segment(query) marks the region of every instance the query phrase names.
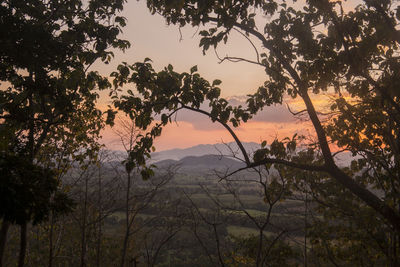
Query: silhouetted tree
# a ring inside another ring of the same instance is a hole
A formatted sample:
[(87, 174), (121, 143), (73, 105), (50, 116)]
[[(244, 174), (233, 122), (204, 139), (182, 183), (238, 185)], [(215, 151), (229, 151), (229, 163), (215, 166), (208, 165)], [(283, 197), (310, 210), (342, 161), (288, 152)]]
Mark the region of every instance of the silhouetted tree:
[[(113, 54), (109, 48), (124, 49), (128, 47), (129, 43), (118, 38), (121, 29), (125, 24), (125, 19), (115, 14), (123, 8), (123, 0), (117, 0), (105, 2), (94, 0), (86, 2), (79, 0), (65, 2), (55, 1), (19, 1), (7, 0), (0, 3), (0, 79), (2, 86), (0, 93), (1, 149), (2, 159), (18, 158), (21, 165), (22, 175), (27, 176), (20, 179), (20, 186), (26, 188), (17, 192), (16, 199), (21, 199), (21, 204), (25, 204), (23, 192), (30, 191), (34, 181), (39, 182), (41, 176), (26, 170), (31, 169), (42, 172), (45, 180), (50, 170), (41, 170), (38, 156), (45, 144), (55, 143), (54, 139), (62, 143), (64, 133), (72, 135), (72, 141), (80, 144), (82, 149), (92, 141), (91, 137), (96, 136), (102, 124), (101, 113), (94, 105), (98, 96), (95, 90), (109, 88), (109, 82), (95, 71), (88, 71), (89, 67), (98, 59), (106, 63), (110, 61)], [(31, 219), (28, 215), (16, 222), (21, 225), (21, 242), (19, 266), (24, 266), (27, 226)], [(3, 215), (0, 260), (4, 251), (7, 229), (12, 216)], [(48, 203), (57, 186), (51, 186), (46, 193), (44, 188), (34, 194), (48, 197)], [(6, 185), (7, 180), (13, 184), (13, 179), (2, 176), (2, 191), (11, 190), (12, 184)], [(80, 131), (83, 126), (86, 130)]]
[[(171, 65), (156, 73), (148, 59), (141, 63), (120, 65), (117, 72), (113, 73), (115, 88), (130, 83), (135, 85), (137, 93), (131, 91), (115, 101), (115, 106), (134, 117), (137, 126), (143, 129), (152, 128), (138, 143), (136, 162), (143, 163), (153, 144), (153, 139), (161, 134), (162, 128), (171, 121), (171, 116), (183, 109), (198, 112), (221, 124), (227, 129), (239, 146), (248, 168), (263, 166), (280, 168), (286, 176), (305, 171), (310, 176), (319, 177), (320, 192), (337, 200), (346, 200), (341, 203), (342, 208), (349, 207), (365, 214), (373, 214), (374, 225), (381, 225), (382, 232), (387, 232), (386, 239), (392, 245), (386, 259), (394, 266), (398, 264), (400, 220), (399, 207), (400, 148), (399, 139), (400, 105), (399, 92), (399, 51), (400, 33), (398, 29), (400, 10), (396, 1), (365, 1), (352, 11), (345, 11), (342, 1), (306, 1), (305, 7), (286, 1), (189, 1), (169, 3), (149, 0), (147, 4), (151, 12), (163, 15), (168, 23), (183, 26), (189, 24), (195, 27), (206, 26), (199, 33), (201, 37), (200, 44), (204, 52), (228, 41), (233, 31), (240, 32), (250, 43), (255, 50), (255, 59), (225, 56), (220, 61), (244, 61), (258, 65), (266, 71), (266, 81), (255, 93), (248, 96), (247, 106), (232, 107), (226, 99), (220, 97), (219, 80), (208, 82), (197, 73), (197, 67), (193, 67), (190, 72), (176, 73)], [(254, 153), (253, 159), (249, 158), (234, 130), (240, 123), (246, 122), (265, 107), (282, 103), (284, 96), (300, 100), (306, 108), (295, 114), (304, 114), (309, 119), (315, 131), (317, 142), (308, 142), (299, 136), (275, 141)], [(325, 92), (333, 94), (329, 117), (318, 111), (312, 96)], [(361, 159), (352, 161), (350, 168), (345, 169), (338, 167), (336, 155), (343, 151), (348, 151)], [(343, 150), (332, 152), (331, 142)], [(155, 113), (161, 117), (161, 122), (155, 122)], [(202, 103), (208, 103), (209, 109), (203, 109)]]

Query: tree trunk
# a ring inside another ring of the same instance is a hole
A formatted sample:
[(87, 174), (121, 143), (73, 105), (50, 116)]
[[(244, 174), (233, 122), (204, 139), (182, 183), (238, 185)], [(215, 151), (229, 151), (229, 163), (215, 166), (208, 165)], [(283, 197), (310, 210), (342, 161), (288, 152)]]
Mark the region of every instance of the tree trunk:
[(101, 170), (99, 166), (98, 173), (98, 235), (97, 239), (96, 258), (96, 266), (99, 267), (100, 267), (101, 263), (101, 251), (102, 231), (102, 189)]
[(303, 262), (304, 267), (307, 267), (307, 219), (308, 201), (308, 195), (306, 190), (305, 197), (305, 203), (304, 220), (304, 253), (304, 264)]
[(212, 224), (214, 232), (216, 244), (218, 257), (220, 264), (220, 266), (224, 267), (225, 266), (222, 256), (220, 248), (220, 243), (216, 224)]
[(261, 261), (261, 257), (263, 242), (263, 229), (259, 229), (259, 240), (257, 252), (256, 261), (256, 267), (261, 266), (260, 261)]
[(89, 178), (85, 177), (85, 188), (84, 203), (82, 215), (83, 215), (83, 220), (81, 230), (81, 262), (80, 266), (82, 267), (86, 266), (86, 235), (87, 213), (88, 190), (88, 179)]
[(6, 240), (7, 242), (7, 235), (10, 224), (10, 222), (5, 220), (3, 220), (0, 235), (0, 267), (3, 266), (4, 255)]
[(19, 257), (18, 262), (18, 267), (23, 267), (25, 262), (26, 251), (27, 245), (27, 224), (26, 222), (22, 224), (20, 228), (21, 228), (20, 247)]
[(49, 257), (48, 266), (51, 267), (53, 266), (53, 241), (54, 223), (54, 218), (53, 214), (50, 214), (51, 217), (50, 222), (49, 242)]
[(126, 200), (126, 204), (125, 202), (126, 207), (124, 208), (126, 208), (125, 213), (126, 211), (125, 217), (126, 215), (126, 229), (125, 234), (122, 251), (120, 267), (124, 267), (125, 263), (126, 252), (127, 250), (129, 240), (130, 228), (130, 223), (129, 216), (130, 218), (129, 205), (130, 190), (131, 184), (131, 175), (129, 171), (127, 174), (127, 183)]

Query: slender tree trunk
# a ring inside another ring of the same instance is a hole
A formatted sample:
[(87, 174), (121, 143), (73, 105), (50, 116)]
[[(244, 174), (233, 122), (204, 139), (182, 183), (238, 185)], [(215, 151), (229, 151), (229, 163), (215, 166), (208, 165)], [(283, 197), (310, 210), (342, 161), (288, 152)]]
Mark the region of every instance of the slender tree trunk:
[(122, 252), (121, 259), (121, 261), (120, 266), (123, 267), (125, 264), (125, 257), (127, 248), (128, 240), (128, 235), (125, 233)]
[(51, 267), (53, 266), (53, 240), (54, 222), (54, 217), (52, 213), (50, 215), (50, 224), (49, 241), (49, 257), (48, 266)]
[(256, 263), (256, 267), (261, 266), (260, 262), (261, 258), (261, 255), (263, 243), (263, 229), (259, 229), (259, 240), (257, 252)]
[(82, 211), (83, 216), (83, 220), (81, 230), (81, 262), (80, 266), (82, 267), (86, 266), (86, 226), (87, 222), (86, 221), (87, 212), (87, 208), (88, 188), (88, 179), (89, 178), (85, 177), (85, 191), (84, 200), (83, 213)]
[(308, 195), (306, 190), (305, 197), (305, 204), (304, 221), (304, 267), (307, 267), (307, 219), (308, 201)]
[(130, 228), (130, 222), (129, 217), (130, 219), (129, 204), (130, 193), (131, 181), (131, 174), (129, 171), (127, 174), (127, 183), (126, 200), (126, 204), (125, 202), (126, 207), (124, 208), (126, 208), (125, 213), (126, 211), (125, 217), (126, 215), (126, 228), (124, 240), (123, 245), (121, 258), (121, 262), (120, 267), (124, 267), (125, 263), (126, 253), (128, 245), (129, 240)]
[(217, 249), (218, 258), (220, 263), (220, 266), (224, 267), (225, 266), (224, 262), (222, 258), (220, 247), (220, 242), (217, 230), (217, 228), (216, 224), (212, 224), (215, 236), (215, 238)]
[(27, 224), (26, 222), (22, 224), (20, 228), (21, 228), (20, 235), (21, 233), (20, 240), (20, 249), (18, 263), (18, 267), (23, 267), (25, 262), (26, 251), (27, 245)]
[(101, 263), (101, 251), (102, 231), (102, 201), (101, 203), (102, 197), (102, 190), (101, 171), (99, 166), (98, 173), (98, 198), (98, 237), (97, 241), (96, 258), (96, 266), (99, 267), (100, 267)]
[(10, 222), (6, 220), (3, 220), (0, 235), (0, 267), (4, 266), (3, 265), (4, 255), (5, 247), (7, 239), (7, 235), (10, 224)]
[[(34, 160), (34, 133), (35, 129), (34, 120), (33, 99), (33, 95), (31, 92), (28, 97), (29, 101), (29, 116), (30, 116), (28, 124), (29, 124), (28, 138), (28, 142), (27, 146), (29, 154), (29, 159), (32, 164)], [(24, 222), (20, 227), (20, 247), (18, 263), (18, 267), (23, 267), (25, 262), (25, 258), (27, 245), (27, 222)], [(33, 74), (31, 71), (29, 74), (31, 79), (33, 79)]]

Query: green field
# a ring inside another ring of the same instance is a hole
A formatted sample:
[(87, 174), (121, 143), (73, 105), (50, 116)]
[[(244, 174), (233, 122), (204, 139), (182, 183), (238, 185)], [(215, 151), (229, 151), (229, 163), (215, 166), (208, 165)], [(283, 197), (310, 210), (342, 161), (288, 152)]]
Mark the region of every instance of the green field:
[[(227, 227), (228, 234), (237, 237), (247, 237), (253, 235), (259, 235), (259, 231), (258, 230), (254, 228), (238, 226), (230, 225)], [(272, 233), (266, 232), (264, 232), (265, 235), (269, 235)]]

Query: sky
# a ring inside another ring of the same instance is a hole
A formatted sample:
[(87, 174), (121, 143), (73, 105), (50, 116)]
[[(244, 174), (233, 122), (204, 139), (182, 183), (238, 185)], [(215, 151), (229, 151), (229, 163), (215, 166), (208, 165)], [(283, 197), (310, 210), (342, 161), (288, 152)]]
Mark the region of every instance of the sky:
[[(222, 97), (230, 98), (233, 104), (244, 104), (245, 96), (254, 92), (264, 83), (265, 75), (262, 67), (243, 62), (234, 63), (230, 62), (220, 62), (212, 49), (204, 56), (198, 44), (200, 39), (197, 35), (198, 28), (186, 27), (179, 31), (178, 26), (167, 26), (163, 17), (156, 15), (151, 15), (146, 6), (144, 1), (128, 1), (122, 14), (128, 21), (127, 26), (124, 28), (122, 38), (130, 41), (132, 46), (124, 53), (117, 51), (113, 62), (107, 65), (99, 64), (93, 66), (103, 74), (107, 75), (116, 69), (117, 65), (121, 62), (133, 63), (138, 61), (142, 61), (147, 57), (153, 60), (153, 65), (156, 70), (160, 70), (169, 64), (173, 65), (175, 70), (179, 72), (189, 71), (192, 66), (197, 65), (199, 74), (210, 81), (217, 79), (222, 80), (221, 88)], [(210, 121), (208, 117), (189, 111), (183, 111), (178, 114), (176, 122), (164, 128), (162, 136), (156, 139), (155, 144), (157, 151), (175, 148), (183, 148), (201, 144), (212, 144), (222, 142), (230, 142), (234, 140), (223, 127)], [(287, 136), (292, 136), (295, 132), (306, 135), (312, 135), (313, 131), (308, 123), (294, 119), (292, 115), (287, 108), (287, 104), (296, 110), (302, 109), (299, 103), (289, 99), (281, 106), (274, 106), (266, 108), (252, 120), (236, 129), (236, 133), (241, 140), (247, 142), (260, 142), (264, 140), (270, 141), (276, 138), (283, 138)], [(220, 56), (228, 55), (254, 59), (256, 55), (250, 43), (243, 37), (237, 33), (233, 32), (227, 45), (220, 46), (217, 51)], [(109, 148), (115, 150), (122, 149), (122, 145), (112, 129), (108, 128), (103, 133), (102, 142)], [(110, 101), (105, 91), (100, 100), (100, 106), (105, 107)]]

